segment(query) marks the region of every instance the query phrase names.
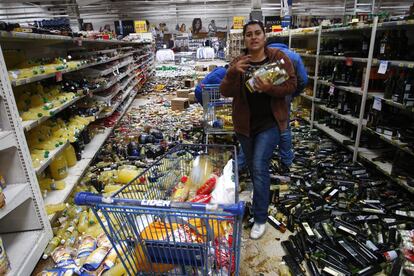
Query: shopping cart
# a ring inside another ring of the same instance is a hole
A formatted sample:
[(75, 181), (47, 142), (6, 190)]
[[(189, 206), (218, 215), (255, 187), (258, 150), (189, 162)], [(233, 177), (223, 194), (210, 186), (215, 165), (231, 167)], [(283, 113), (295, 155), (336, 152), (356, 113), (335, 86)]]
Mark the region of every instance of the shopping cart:
[(232, 98), (224, 98), (221, 94), (219, 90), (219, 84), (209, 85), (204, 84), (202, 87), (202, 91), (203, 107), (204, 111), (203, 118), (205, 137), (205, 143), (208, 144), (209, 135), (229, 135), (233, 134), (232, 111)]
[[(238, 202), (237, 188), (238, 182), (236, 155), (235, 146), (201, 145), (178, 145), (159, 158), (147, 169), (127, 185), (110, 197), (106, 198), (96, 194), (82, 192), (75, 196), (75, 204), (91, 206), (102, 227), (109, 238), (128, 274), (135, 275), (238, 275), (239, 271), (242, 217), (244, 212), (244, 202)], [(213, 170), (218, 176), (223, 175), (223, 167), (227, 164), (232, 166), (233, 181), (235, 185), (234, 203), (226, 205), (168, 201), (173, 193), (177, 183), (181, 180), (183, 175), (189, 175), (198, 156), (202, 156), (210, 161)]]

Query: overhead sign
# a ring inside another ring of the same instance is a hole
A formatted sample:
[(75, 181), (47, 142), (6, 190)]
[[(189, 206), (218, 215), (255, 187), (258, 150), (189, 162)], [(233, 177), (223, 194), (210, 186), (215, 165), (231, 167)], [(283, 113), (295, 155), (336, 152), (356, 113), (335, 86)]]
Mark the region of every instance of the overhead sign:
[(266, 31), (268, 31), (268, 32), (272, 30), (273, 26), (276, 26), (281, 25), (281, 17), (279, 16), (265, 16), (264, 19)]
[(146, 21), (134, 21), (134, 25), (135, 33), (143, 33), (147, 32), (147, 28)]
[(233, 19), (233, 29), (243, 29), (245, 18), (244, 16), (234, 16)]

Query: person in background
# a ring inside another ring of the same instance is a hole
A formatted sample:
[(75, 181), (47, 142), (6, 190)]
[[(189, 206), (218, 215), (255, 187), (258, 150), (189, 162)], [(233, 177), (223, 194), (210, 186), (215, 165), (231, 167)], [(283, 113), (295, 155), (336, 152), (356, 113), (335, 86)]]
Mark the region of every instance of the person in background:
[[(289, 58), (280, 50), (265, 47), (266, 41), (264, 26), (262, 22), (256, 21), (250, 21), (243, 27), (243, 36), (246, 49), (245, 55), (237, 57), (231, 64), (220, 86), (220, 93), (226, 97), (233, 97), (233, 106), (232, 115), (235, 132), (244, 152), (253, 183), (253, 206), (254, 224), (249, 235), (253, 239), (259, 239), (265, 232), (268, 213), (270, 185), (269, 165), (274, 150), (279, 141), (281, 132), (286, 130), (288, 123), (288, 107), (285, 97), (295, 92), (297, 83), (294, 68)], [(266, 79), (254, 78), (254, 93), (249, 91), (245, 83), (258, 67), (280, 60), (284, 60), (283, 68), (287, 73), (289, 77), (286, 81), (279, 85), (274, 85)]]
[[(302, 93), (308, 82), (307, 72), (300, 55), (293, 51), (289, 50), (288, 46), (282, 43), (278, 43), (278, 38), (270, 38), (267, 45), (270, 48), (275, 48), (280, 50), (286, 54), (291, 61), (294, 67), (297, 78), (297, 87), (295, 92), (291, 95), (286, 96), (286, 101), (288, 105), (289, 115), (290, 118), (290, 115), (291, 102), (294, 97), (298, 96)], [(280, 173), (283, 174), (289, 173), (291, 164), (292, 164), (294, 158), (294, 154), (292, 148), (292, 138), (290, 125), (289, 123), (287, 129), (280, 134), (279, 151), (281, 162)]]
[(202, 85), (205, 85), (220, 84), (223, 79), (225, 76), (227, 71), (228, 65), (223, 66), (225, 67), (217, 67), (212, 71), (208, 74), (205, 77), (200, 83), (198, 83), (195, 89), (195, 96), (197, 100), (201, 105), (203, 104), (202, 99)]

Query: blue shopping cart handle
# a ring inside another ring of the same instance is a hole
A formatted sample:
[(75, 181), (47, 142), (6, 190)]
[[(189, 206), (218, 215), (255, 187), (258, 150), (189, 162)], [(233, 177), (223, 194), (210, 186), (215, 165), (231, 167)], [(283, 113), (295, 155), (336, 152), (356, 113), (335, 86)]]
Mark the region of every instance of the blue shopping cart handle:
[(180, 209), (184, 209), (200, 211), (220, 211), (230, 213), (236, 215), (244, 215), (245, 203), (242, 201), (235, 204), (209, 204), (186, 202), (178, 202), (162, 200), (142, 200), (121, 198), (109, 197), (105, 197), (101, 195), (88, 192), (80, 192), (75, 195), (74, 201), (76, 205), (87, 205), (91, 206), (101, 204), (105, 204), (121, 206), (140, 206), (142, 207), (172, 209), (176, 208)]

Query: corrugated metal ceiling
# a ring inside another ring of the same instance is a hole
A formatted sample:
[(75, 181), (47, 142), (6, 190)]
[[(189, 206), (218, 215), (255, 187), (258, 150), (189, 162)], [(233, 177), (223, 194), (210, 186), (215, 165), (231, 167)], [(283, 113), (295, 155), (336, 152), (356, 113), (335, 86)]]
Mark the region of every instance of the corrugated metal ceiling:
[[(175, 18), (214, 17), (218, 18), (236, 15), (248, 15), (251, 9), (251, 0), (234, 0), (230, 1), (216, 0), (156, 0), (152, 1), (148, 0), (55, 0), (39, 0), (30, 2), (18, 0), (2, 0), (0, 3), (0, 20), (20, 20), (36, 18), (48, 18), (66, 16), (70, 18), (77, 18), (76, 12), (79, 7), (80, 17), (86, 20), (98, 19), (102, 20), (147, 18), (145, 19)], [(346, 13), (353, 13), (355, 7), (359, 11), (368, 11), (372, 10), (372, 0), (359, 0), (357, 7), (354, 0), (308, 0), (294, 1), (292, 11), (294, 15), (342, 15)], [(398, 1), (382, 0), (375, 1), (378, 10), (388, 10), (395, 14), (402, 14), (406, 13), (413, 0)], [(280, 1), (262, 0), (262, 9), (264, 15), (278, 15), (280, 12)]]

